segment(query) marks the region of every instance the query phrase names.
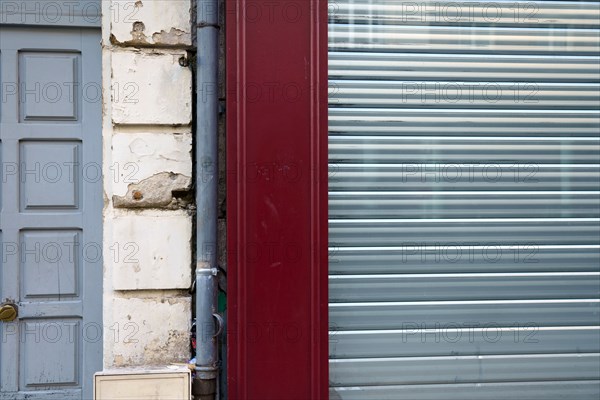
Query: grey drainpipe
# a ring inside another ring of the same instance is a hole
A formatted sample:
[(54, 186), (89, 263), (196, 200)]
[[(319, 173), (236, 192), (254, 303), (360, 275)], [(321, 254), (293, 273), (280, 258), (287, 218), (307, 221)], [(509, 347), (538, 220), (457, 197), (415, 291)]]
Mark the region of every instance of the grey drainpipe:
[(197, 207), (196, 234), (196, 334), (197, 338), (196, 355), (196, 376), (191, 389), (196, 400), (215, 400), (219, 366), (217, 337), (221, 326), (221, 320), (217, 314), (217, 292), (218, 288), (217, 277), (217, 196), (218, 174), (217, 162), (218, 158), (217, 137), (218, 127), (217, 123), (218, 111), (218, 39), (219, 35), (218, 16), (218, 0), (197, 0), (197, 55), (196, 172), (196, 203)]

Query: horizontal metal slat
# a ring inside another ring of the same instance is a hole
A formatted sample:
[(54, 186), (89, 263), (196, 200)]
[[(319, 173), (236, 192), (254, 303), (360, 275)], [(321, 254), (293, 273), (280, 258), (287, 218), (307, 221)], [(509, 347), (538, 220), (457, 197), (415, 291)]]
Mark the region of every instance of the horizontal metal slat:
[(524, 326), (578, 326), (597, 325), (600, 320), (600, 304), (598, 300), (537, 300), (535, 301), (463, 301), (441, 302), (430, 301), (420, 302), (349, 303), (332, 303), (329, 307), (329, 326), (336, 330), (400, 329), (409, 322), (423, 328), (433, 329), (437, 327)]
[(437, 220), (381, 219), (350, 220), (330, 219), (329, 230), (330, 244), (341, 247), (350, 246), (390, 246), (423, 245), (440, 245), (456, 243), (470, 243), (474, 245), (522, 245), (526, 244), (537, 245), (564, 245), (568, 244), (581, 245), (597, 245), (600, 241), (600, 221), (596, 219), (572, 219), (568, 218), (544, 219), (441, 219)]
[(407, 324), (407, 330), (329, 331), (329, 346), (330, 358), (338, 359), (343, 358), (421, 357), (430, 356), (495, 355), (524, 354), (596, 353), (600, 352), (600, 327), (540, 327), (502, 328), (494, 326), (461, 329), (445, 328), (434, 330), (421, 329), (417, 326)]
[(329, 80), (329, 104), (344, 107), (412, 108), (417, 107), (440, 108), (457, 108), (526, 109), (537, 108), (548, 109), (553, 108), (583, 110), (597, 110), (600, 106), (600, 85), (592, 83), (490, 82), (419, 81)]
[(416, 26), (382, 25), (357, 25), (329, 24), (329, 49), (333, 51), (390, 52), (462, 53), (499, 54), (524, 54), (589, 55), (596, 56), (600, 50), (600, 32), (596, 29), (574, 29), (512, 28)]
[(428, 247), (411, 241), (406, 246), (388, 247), (341, 247), (332, 242), (329, 249), (329, 274), (402, 274), (453, 273), (536, 272), (600, 272), (600, 245), (547, 246), (534, 244), (509, 246), (485, 245), (475, 246), (466, 242), (462, 242), (457, 238), (451, 238), (448, 245), (433, 245)]
[[(567, 164), (563, 165), (534, 163), (523, 157), (523, 161), (512, 164), (498, 163), (491, 160), (480, 163), (451, 162), (415, 163), (407, 162), (395, 164), (350, 164), (333, 162), (329, 166), (329, 191), (350, 191), (355, 190), (378, 191), (425, 191), (434, 189), (446, 193), (452, 191), (473, 191), (482, 192), (502, 190), (516, 191), (523, 190), (538, 190), (555, 191), (564, 190), (589, 191), (598, 190), (600, 183), (600, 164), (592, 165)], [(402, 159), (406, 155), (398, 153), (398, 158)]]
[(508, 110), (474, 109), (417, 109), (345, 108), (331, 107), (329, 111), (329, 129), (330, 137), (342, 134), (377, 136), (382, 135), (402, 135), (465, 136), (470, 135), (501, 136), (586, 137), (598, 138), (600, 130), (600, 111), (554, 110), (524, 110), (512, 109)]
[(368, 24), (375, 25), (387, 24), (402, 25), (455, 25), (478, 26), (488, 25), (501, 26), (542, 26), (582, 28), (599, 26), (600, 12), (597, 3), (589, 2), (560, 2), (499, 0), (493, 2), (477, 0), (422, 0), (418, 2), (406, 0), (391, 1), (387, 0), (364, 0), (349, 2), (332, 2), (330, 6), (330, 21), (337, 23)]
[(382, 275), (332, 275), (329, 279), (329, 302), (374, 302), (480, 300), (520, 300), (543, 299), (591, 299), (600, 298), (600, 274), (591, 272), (573, 273), (468, 274)]
[(329, 77), (333, 80), (347, 79), (356, 80), (384, 80), (463, 81), (555, 82), (570, 82), (591, 83), (600, 81), (600, 58), (588, 56), (572, 57), (518, 55), (514, 56), (498, 55), (450, 54), (379, 53), (341, 52), (329, 52)]
[(578, 380), (592, 380), (600, 377), (600, 354), (567, 354), (559, 355), (551, 354), (546, 355), (473, 356), (420, 358), (416, 357), (336, 360), (330, 360), (330, 381), (332, 386), (354, 386), (433, 384), (504, 382)]
[(576, 217), (593, 218), (600, 218), (600, 192), (565, 191), (553, 192), (536, 191), (532, 192), (521, 191), (509, 192), (505, 191), (475, 192), (447, 192), (434, 190), (427, 192), (329, 192), (329, 218), (455, 218), (542, 217), (550, 218), (558, 216), (572, 218)]
[[(488, 182), (492, 183), (499, 163), (509, 165), (520, 163), (513, 168), (522, 168), (530, 171), (523, 171), (525, 175), (535, 172), (535, 165), (543, 163), (550, 164), (600, 164), (600, 140), (576, 138), (547, 139), (503, 138), (445, 138), (441, 137), (419, 138), (396, 136), (340, 136), (329, 137), (329, 163), (366, 162), (372, 163), (417, 164), (447, 163), (445, 167), (447, 174), (451, 174), (456, 169), (452, 164), (465, 164), (482, 165), (489, 170)], [(404, 165), (405, 173), (419, 174), (419, 165)], [(434, 176), (436, 171), (435, 167), (431, 170), (423, 169), (423, 174), (429, 172)]]
[(495, 383), (457, 384), (413, 385), (367, 386), (362, 387), (356, 386), (341, 388), (331, 388), (329, 395), (331, 400), (438, 400), (442, 398), (446, 400), (504, 400), (508, 399), (531, 400), (563, 400), (567, 399), (588, 400), (597, 400), (600, 393), (600, 380), (575, 380), (573, 381), (515, 382)]

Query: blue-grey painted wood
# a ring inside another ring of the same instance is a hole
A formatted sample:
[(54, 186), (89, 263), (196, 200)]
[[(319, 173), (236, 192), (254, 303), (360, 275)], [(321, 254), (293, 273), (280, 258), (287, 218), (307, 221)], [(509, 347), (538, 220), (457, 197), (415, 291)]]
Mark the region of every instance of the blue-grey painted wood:
[(600, 86), (600, 2), (560, 0), (422, 0), (336, 0), (329, 3), (329, 144), (330, 398), (343, 400), (506, 399), (600, 399)]
[[(65, 1), (43, 0), (0, 0), (0, 25), (21, 25), (59, 27), (100, 27), (101, 23), (101, 4), (102, 0), (73, 0)], [(119, 5), (113, 8), (114, 13), (113, 18), (133, 18), (136, 10), (132, 3), (122, 4), (124, 9), (118, 9)]]
[(0, 73), (3, 97), (0, 103), (0, 154), (2, 169), (0, 228), (2, 241), (2, 269), (0, 275), (0, 301), (17, 303), (20, 317), (14, 322), (1, 322), (0, 327), (3, 340), (0, 344), (0, 399), (92, 399), (92, 374), (102, 368), (102, 284), (101, 231), (102, 188), (98, 173), (101, 162), (101, 66), (100, 31), (96, 29), (1, 25), (0, 30)]

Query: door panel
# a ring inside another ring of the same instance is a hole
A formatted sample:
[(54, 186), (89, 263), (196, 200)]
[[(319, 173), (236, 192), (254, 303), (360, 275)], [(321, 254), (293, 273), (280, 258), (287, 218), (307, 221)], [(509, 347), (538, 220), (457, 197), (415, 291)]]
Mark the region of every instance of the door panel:
[(92, 398), (92, 374), (101, 368), (102, 332), (101, 290), (102, 286), (101, 231), (102, 189), (99, 171), (101, 164), (100, 32), (96, 29), (43, 28), (0, 26), (0, 75), (2, 79), (2, 101), (0, 105), (0, 137), (2, 172), (0, 229), (2, 239), (1, 302), (14, 304), (19, 310), (16, 321), (0, 323), (2, 338), (0, 350), (0, 399), (69, 399)]

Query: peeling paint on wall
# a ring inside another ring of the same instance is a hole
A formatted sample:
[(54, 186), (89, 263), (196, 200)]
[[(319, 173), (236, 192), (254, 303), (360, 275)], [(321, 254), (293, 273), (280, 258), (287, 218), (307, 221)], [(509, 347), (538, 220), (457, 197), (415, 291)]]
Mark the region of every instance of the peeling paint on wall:
[[(114, 5), (112, 12), (111, 31), (110, 41), (113, 46), (132, 47), (167, 47), (188, 48), (192, 47), (192, 18), (190, 14), (191, 4), (190, 0), (175, 0), (161, 1), (155, 0), (146, 2), (138, 1), (133, 4), (128, 0), (111, 0)], [(116, 14), (115, 10), (119, 9), (120, 13)]]
[(193, 200), (193, 196), (191, 196), (191, 177), (179, 174), (168, 172), (163, 172), (142, 180), (138, 183), (133, 184), (129, 184), (126, 196), (113, 196), (113, 204), (115, 208), (162, 208), (171, 209), (186, 208)]
[(132, 41), (136, 42), (147, 43), (146, 40), (146, 35), (144, 34), (145, 26), (143, 22), (139, 21), (133, 23), (133, 26), (131, 34), (132, 36)]
[(183, 42), (187, 42), (191, 40), (190, 33), (185, 32), (179, 29), (171, 27), (171, 29), (167, 32), (162, 30), (158, 33), (154, 33), (152, 36), (154, 44), (158, 44), (172, 46), (176, 46)]

